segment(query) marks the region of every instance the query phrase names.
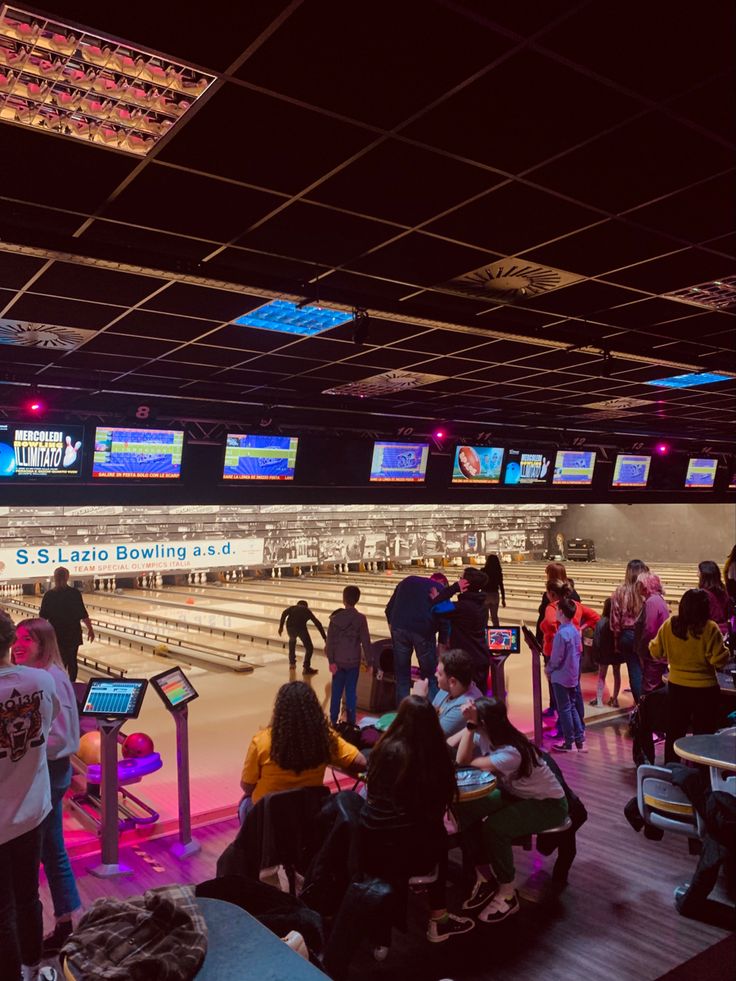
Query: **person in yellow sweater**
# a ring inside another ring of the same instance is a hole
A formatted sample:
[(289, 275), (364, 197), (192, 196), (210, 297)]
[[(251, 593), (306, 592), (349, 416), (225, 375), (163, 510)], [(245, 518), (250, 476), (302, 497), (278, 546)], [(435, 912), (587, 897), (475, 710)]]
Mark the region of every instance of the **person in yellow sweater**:
[(691, 722), (693, 734), (713, 733), (716, 729), (719, 712), (719, 688), (716, 670), (726, 665), (730, 655), (717, 624), (709, 618), (709, 596), (703, 589), (690, 589), (685, 592), (680, 600), (678, 614), (665, 621), (649, 645), (650, 655), (656, 660), (667, 660), (669, 667), (665, 763), (678, 760), (673, 748), (674, 742), (687, 733)]

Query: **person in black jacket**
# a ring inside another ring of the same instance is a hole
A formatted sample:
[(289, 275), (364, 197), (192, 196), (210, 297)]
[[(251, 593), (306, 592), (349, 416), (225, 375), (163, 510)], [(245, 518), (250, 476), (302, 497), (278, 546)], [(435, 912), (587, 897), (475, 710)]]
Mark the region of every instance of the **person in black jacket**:
[(285, 625), (289, 639), (288, 651), (289, 657), (289, 666), (296, 667), (296, 643), (297, 639), (301, 640), (305, 650), (303, 669), (303, 673), (309, 675), (317, 674), (317, 669), (311, 668), (311, 659), (314, 648), (308, 629), (308, 621), (312, 621), (317, 627), (323, 639), (326, 640), (326, 634), (322, 625), (309, 608), (306, 600), (299, 600), (296, 604), (283, 610), (278, 630), (279, 636), (281, 636)]
[(482, 693), (486, 693), (488, 688), (489, 650), (486, 635), (486, 629), (488, 617), (487, 598), (484, 589), (488, 582), (487, 575), (476, 568), (470, 567), (463, 572), (463, 579), (467, 584), (467, 589), (459, 594), (458, 598), (451, 610), (438, 610), (439, 618), (450, 620), (450, 647), (468, 652), (473, 662), (473, 680)]
[(500, 623), (498, 614), (499, 602), (505, 609), (506, 601), (502, 567), (498, 555), (492, 554), (486, 557), (486, 562), (482, 571), (487, 576), (488, 580), (485, 590), (487, 602), (489, 618), (494, 627), (499, 627)]
[(54, 629), (62, 660), (72, 682), (76, 680), (78, 671), (77, 660), (78, 649), (82, 642), (81, 621), (86, 625), (88, 642), (93, 643), (95, 636), (91, 621), (79, 590), (68, 585), (70, 572), (62, 566), (54, 570), (54, 586), (44, 594), (38, 616), (49, 621)]

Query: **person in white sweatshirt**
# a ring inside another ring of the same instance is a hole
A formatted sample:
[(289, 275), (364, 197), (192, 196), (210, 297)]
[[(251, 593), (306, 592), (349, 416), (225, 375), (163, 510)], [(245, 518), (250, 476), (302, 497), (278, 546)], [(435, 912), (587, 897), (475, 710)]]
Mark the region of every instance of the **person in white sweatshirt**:
[(39, 863), (43, 822), (51, 810), (49, 774), (46, 758), (46, 746), (52, 722), (59, 710), (54, 681), (49, 673), (10, 663), (10, 654), (15, 635), (14, 623), (4, 610), (0, 612), (0, 974), (4, 977), (29, 981), (51, 981), (58, 976), (53, 968), (40, 966), (43, 936), (43, 910), (39, 895)]
[(74, 690), (63, 664), (53, 626), (44, 618), (25, 619), (17, 624), (13, 655), (15, 663), (47, 672), (54, 680), (60, 710), (52, 724), (47, 743), (46, 753), (49, 773), (52, 809), (43, 824), (41, 858), (47, 878), (54, 906), (56, 922), (54, 931), (44, 939), (43, 954), (50, 957), (57, 954), (72, 931), (72, 915), (81, 908), (81, 901), (63, 837), (62, 814), (63, 797), (70, 786), (72, 771), (69, 757), (78, 750), (80, 734), (78, 712)]

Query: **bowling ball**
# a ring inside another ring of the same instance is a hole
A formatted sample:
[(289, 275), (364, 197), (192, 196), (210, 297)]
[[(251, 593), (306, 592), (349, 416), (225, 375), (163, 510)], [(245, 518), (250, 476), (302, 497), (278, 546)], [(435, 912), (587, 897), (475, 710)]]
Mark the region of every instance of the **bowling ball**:
[(196, 600), (192, 597), (188, 597), (185, 601), (186, 604), (190, 605), (194, 605)]
[(128, 759), (145, 757), (154, 752), (154, 746), (153, 741), (150, 736), (144, 733), (138, 732), (127, 736), (122, 745), (122, 753), (123, 757)]
[(158, 644), (154, 649), (153, 654), (161, 656), (167, 656), (169, 652), (169, 647), (165, 644)]
[(471, 479), (478, 476), (481, 470), (481, 463), (478, 455), (472, 447), (468, 446), (461, 446), (458, 455), (458, 462), (460, 470), (466, 477)]
[(98, 730), (85, 733), (81, 736), (78, 749), (76, 754), (86, 765), (99, 765), (101, 761), (101, 733)]
[(5, 443), (0, 443), (0, 477), (5, 476), (11, 476), (15, 473), (16, 467), (16, 460), (13, 447)]

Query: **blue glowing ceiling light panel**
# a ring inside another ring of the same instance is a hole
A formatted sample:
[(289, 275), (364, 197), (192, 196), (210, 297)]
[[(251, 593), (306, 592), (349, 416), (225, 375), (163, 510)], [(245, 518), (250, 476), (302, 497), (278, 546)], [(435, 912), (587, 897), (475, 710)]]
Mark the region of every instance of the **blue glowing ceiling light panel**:
[(649, 381), (644, 384), (660, 387), (677, 388), (698, 387), (703, 385), (726, 381), (734, 380), (731, 376), (710, 372), (704, 372), (680, 375)]
[(350, 321), (354, 318), (352, 313), (319, 306), (299, 306), (291, 301), (281, 300), (274, 300), (234, 320), (234, 324), (305, 336), (313, 336)]

